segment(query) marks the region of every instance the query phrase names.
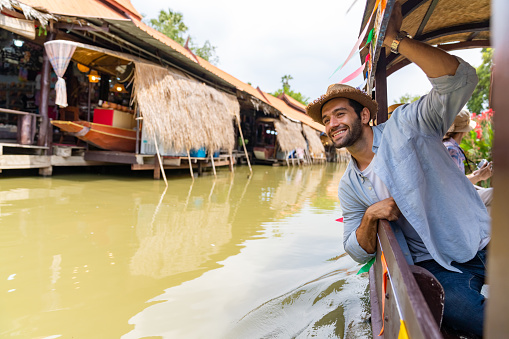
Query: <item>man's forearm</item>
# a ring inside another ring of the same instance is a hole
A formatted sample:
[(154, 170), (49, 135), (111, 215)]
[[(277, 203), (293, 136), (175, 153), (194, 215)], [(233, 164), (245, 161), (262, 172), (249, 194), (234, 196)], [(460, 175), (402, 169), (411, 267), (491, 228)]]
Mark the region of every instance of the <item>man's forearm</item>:
[(375, 253), (376, 249), (376, 237), (377, 231), (378, 219), (371, 217), (367, 212), (363, 217), (360, 225), (356, 231), (357, 240), (359, 244), (366, 252), (370, 254)]
[(440, 49), (412, 39), (406, 38), (401, 41), (398, 52), (420, 67), (429, 78), (435, 78), (446, 75), (454, 75), (459, 65), (458, 61), (455, 57)]

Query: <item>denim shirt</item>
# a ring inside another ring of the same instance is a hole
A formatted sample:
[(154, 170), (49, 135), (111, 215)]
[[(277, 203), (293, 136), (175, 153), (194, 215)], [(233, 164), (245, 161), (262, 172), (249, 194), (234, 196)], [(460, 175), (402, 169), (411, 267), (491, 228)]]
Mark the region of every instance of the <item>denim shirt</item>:
[[(403, 215), (419, 235), (433, 259), (450, 271), (461, 272), (450, 264), (452, 261), (463, 263), (473, 258), (481, 245), (489, 242), (490, 218), (486, 209), (475, 189), (466, 176), (459, 171), (442, 142), (442, 138), (470, 97), (477, 83), (477, 76), (474, 68), (458, 57), (460, 63), (454, 76), (445, 76), (429, 79), (433, 87), (431, 91), (415, 102), (398, 107), (387, 122), (373, 127), (373, 152), (377, 155), (374, 159), (374, 172), (387, 187)], [(345, 250), (355, 260), (362, 263), (372, 258), (376, 254), (368, 254), (358, 243), (355, 231), (359, 226), (366, 209), (378, 200), (368, 179), (363, 177), (352, 158), (339, 184), (339, 197), (344, 219), (344, 232), (343, 243)], [(408, 262), (412, 261), (404, 236), (396, 224), (390, 223)]]

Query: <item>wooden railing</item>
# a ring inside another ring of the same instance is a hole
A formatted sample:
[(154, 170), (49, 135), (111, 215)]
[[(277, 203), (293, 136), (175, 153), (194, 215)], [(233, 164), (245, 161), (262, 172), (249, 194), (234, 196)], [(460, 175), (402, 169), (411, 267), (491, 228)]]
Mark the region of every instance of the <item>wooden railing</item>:
[[(442, 338), (440, 326), (443, 310), (443, 291), (441, 286), (429, 272), (421, 267), (408, 265), (391, 227), (387, 221), (381, 220), (378, 227), (377, 251), (376, 260), (369, 273), (370, 280), (373, 338), (397, 338), (400, 330), (400, 319), (404, 321), (409, 337), (413, 339), (425, 338), (434, 339)], [(382, 250), (383, 251), (389, 274), (388, 273), (385, 297), (382, 289), (383, 269), (381, 259)], [(385, 312), (382, 308), (382, 298), (385, 298)], [(383, 336), (378, 336), (383, 325), (384, 331)], [(430, 310), (429, 303), (433, 312)]]

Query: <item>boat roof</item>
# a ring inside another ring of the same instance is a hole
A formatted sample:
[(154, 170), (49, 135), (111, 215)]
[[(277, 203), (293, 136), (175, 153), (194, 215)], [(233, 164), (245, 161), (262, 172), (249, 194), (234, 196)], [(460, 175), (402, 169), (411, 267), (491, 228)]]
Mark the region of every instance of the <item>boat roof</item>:
[[(401, 28), (416, 40), (432, 45), (436, 45), (445, 50), (456, 50), (472, 48), (487, 47), (491, 45), (490, 23), (491, 9), (490, 0), (473, 0), (469, 1), (457, 0), (400, 0), (402, 7), (403, 20)], [(387, 61), (386, 66), (387, 76), (412, 62), (400, 55), (392, 54), (386, 50)], [(377, 0), (367, 0), (362, 22), (361, 31), (366, 24)], [(361, 54), (361, 61), (365, 58), (368, 50), (363, 50)]]

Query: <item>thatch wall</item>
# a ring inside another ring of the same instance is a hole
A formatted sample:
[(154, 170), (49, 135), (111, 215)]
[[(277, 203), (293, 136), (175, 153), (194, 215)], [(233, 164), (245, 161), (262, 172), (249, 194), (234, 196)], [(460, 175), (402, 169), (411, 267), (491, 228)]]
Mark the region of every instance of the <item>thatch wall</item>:
[(325, 151), (325, 150), (317, 131), (310, 127), (304, 124), (302, 124), (304, 134), (306, 139), (307, 139), (309, 147), (311, 153), (318, 155), (326, 152)]
[(294, 150), (298, 148), (307, 149), (307, 144), (302, 133), (302, 128), (300, 123), (293, 122), (286, 118), (284, 118), (281, 114), (279, 122), (278, 119), (274, 121), (275, 128), (277, 132), (277, 140), (279, 144), (282, 151), (286, 152)]
[(204, 147), (210, 152), (221, 149), (232, 151), (235, 142), (233, 120), (241, 111), (236, 97), (220, 91), (196, 80), (179, 71), (148, 64), (137, 62), (136, 66), (134, 94), (143, 118), (144, 130), (152, 137), (156, 136), (160, 143), (167, 149), (182, 151)]

